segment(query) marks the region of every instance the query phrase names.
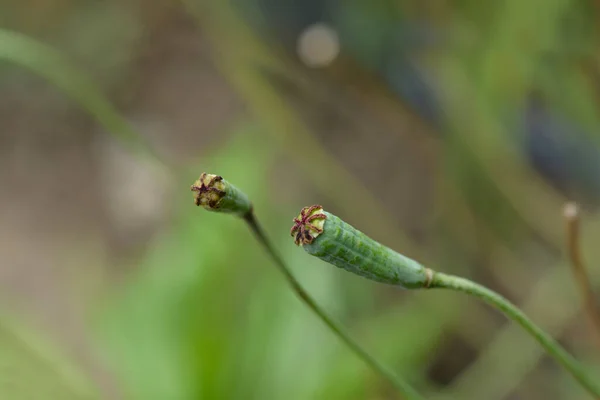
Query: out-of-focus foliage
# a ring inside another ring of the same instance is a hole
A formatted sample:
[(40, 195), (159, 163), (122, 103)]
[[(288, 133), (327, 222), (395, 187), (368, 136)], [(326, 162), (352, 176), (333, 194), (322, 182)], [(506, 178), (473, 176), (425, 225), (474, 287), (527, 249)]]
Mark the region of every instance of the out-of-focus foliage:
[(133, 131), (126, 120), (122, 118), (112, 105), (97, 88), (87, 75), (70, 65), (59, 53), (48, 47), (25, 36), (15, 32), (0, 30), (0, 59), (30, 70), (34, 73), (46, 79), (60, 90), (71, 97), (82, 107), (94, 117), (110, 132), (124, 144), (138, 151), (139, 156), (151, 156), (153, 151), (146, 146), (142, 138)]
[(6, 399), (16, 399), (61, 398), (66, 400), (73, 399), (92, 399), (97, 397), (97, 390), (87, 377), (81, 373), (71, 360), (67, 360), (63, 355), (56, 351), (55, 347), (31, 332), (31, 328), (22, 326), (22, 323), (4, 314), (1, 319), (2, 323), (0, 330), (0, 353), (2, 357), (0, 364), (2, 375), (0, 382), (0, 397)]
[[(596, 287), (600, 273), (594, 268), (600, 224), (597, 212), (600, 190), (598, 25), (600, 13), (597, 3), (560, 0), (499, 2), (242, 0), (210, 2), (82, 2), (76, 1), (0, 3), (0, 117), (7, 127), (0, 134), (0, 239), (0, 281), (7, 310), (21, 313), (29, 299), (49, 290), (41, 302), (56, 303), (54, 314), (40, 305), (27, 311), (43, 320), (62, 321), (80, 312), (81, 323), (29, 332), (12, 329), (12, 317), (0, 318), (0, 398), (21, 399), (118, 398), (151, 399), (357, 399), (395, 398), (389, 387), (353, 356), (295, 297), (240, 219), (206, 212), (194, 206), (189, 186), (201, 171), (221, 174), (248, 194), (271, 239), (309, 291), (373, 353), (413, 382), (428, 397), (471, 399), (585, 399), (580, 389), (520, 331), (486, 308), (455, 294), (399, 291), (340, 272), (297, 250), (289, 236), (291, 219), (303, 205), (320, 203), (376, 239), (437, 269), (467, 275), (502, 292), (591, 366), (598, 364), (563, 256), (562, 203), (574, 199), (585, 205), (584, 252)], [(320, 69), (306, 68), (297, 52), (298, 38), (316, 23), (328, 25), (341, 44), (331, 64)], [(36, 216), (31, 232), (45, 232), (41, 239), (19, 232), (29, 215), (58, 215), (52, 223)], [(76, 267), (61, 273), (44, 263), (51, 258), (60, 265), (66, 254), (76, 254)], [(65, 348), (68, 362), (30, 338), (40, 336)], [(114, 143), (132, 153), (115, 156)], [(63, 305), (82, 304), (79, 311)]]

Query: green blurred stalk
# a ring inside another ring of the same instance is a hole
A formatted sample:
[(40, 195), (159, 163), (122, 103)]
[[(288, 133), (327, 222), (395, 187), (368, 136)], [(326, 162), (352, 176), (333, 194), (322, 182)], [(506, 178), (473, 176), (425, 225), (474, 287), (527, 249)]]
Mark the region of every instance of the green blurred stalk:
[[(489, 344), (479, 352), (477, 359), (461, 372), (446, 390), (450, 398), (483, 398), (491, 400), (498, 400), (506, 398), (525, 378), (535, 367), (546, 354), (537, 344), (524, 335), (523, 331), (513, 324), (508, 325), (497, 331)], [(569, 272), (567, 266), (562, 264), (557, 266), (540, 278), (538, 282), (529, 290), (530, 294), (528, 299), (523, 303), (522, 308), (525, 312), (540, 314), (540, 321), (548, 332), (555, 336), (559, 336), (580, 312), (580, 308), (572, 306), (578, 300), (573, 291), (565, 292), (564, 282), (569, 280)], [(494, 376), (493, 381), (485, 378), (490, 376)], [(560, 289), (561, 296), (556, 296)]]
[(468, 279), (432, 270), (409, 258), (377, 242), (336, 216), (323, 210), (319, 205), (304, 207), (294, 222), (291, 232), (296, 244), (303, 247), (306, 252), (328, 263), (364, 278), (387, 284), (399, 286), (408, 289), (442, 288), (462, 292), (486, 302), (505, 314), (510, 319), (518, 323), (527, 332), (567, 371), (590, 393), (600, 397), (600, 384), (592, 380), (581, 364), (547, 333), (526, 316), (518, 307), (499, 294), (483, 286)]
[(423, 398), (411, 385), (400, 376), (385, 366), (372, 356), (347, 334), (345, 329), (331, 318), (318, 304), (310, 294), (305, 290), (294, 276), (289, 268), (270, 243), (253, 212), (249, 212), (244, 218), (249, 227), (256, 237), (259, 242), (265, 249), (273, 261), (285, 278), (292, 289), (305, 304), (328, 326), (334, 334), (348, 346), (352, 351), (375, 371), (390, 382), (406, 400), (418, 400)]
[(4, 315), (0, 315), (0, 369), (2, 369), (2, 375), (0, 379), (0, 399), (40, 398), (47, 395), (48, 389), (57, 396), (59, 392), (62, 399), (98, 399), (99, 395), (98, 389), (80, 369), (54, 346), (34, 333), (31, 329)]
[(0, 60), (8, 61), (31, 71), (47, 80), (73, 99), (100, 123), (106, 130), (139, 156), (147, 157), (155, 161), (161, 161), (153, 149), (130, 125), (119, 113), (87, 75), (72, 65), (55, 49), (25, 35), (0, 28)]
[(260, 243), (265, 249), (287, 281), (293, 291), (350, 349), (377, 372), (390, 381), (405, 398), (417, 400), (421, 398), (417, 392), (407, 382), (387, 368), (365, 350), (346, 333), (346, 329), (337, 323), (325, 312), (296, 279), (291, 270), (275, 250), (258, 221), (253, 210), (253, 206), (248, 197), (243, 191), (219, 175), (203, 172), (197, 180), (191, 185), (190, 189), (194, 194), (194, 204), (212, 212), (234, 215), (244, 220)]
[(464, 278), (445, 274), (438, 272), (434, 272), (431, 288), (442, 288), (462, 292), (478, 298), (482, 300), (503, 312), (506, 316), (520, 325), (557, 361), (590, 393), (600, 398), (600, 382), (596, 379), (591, 378), (581, 364), (548, 334), (534, 323), (517, 307), (502, 296), (491, 290), (474, 282)]

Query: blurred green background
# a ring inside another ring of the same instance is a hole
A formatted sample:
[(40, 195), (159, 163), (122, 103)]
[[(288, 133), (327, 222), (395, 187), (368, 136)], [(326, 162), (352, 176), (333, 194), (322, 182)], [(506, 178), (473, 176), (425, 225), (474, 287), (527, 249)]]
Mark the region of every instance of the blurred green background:
[(2, 0), (0, 12), (0, 399), (396, 399), (394, 391), (350, 352), (297, 299), (241, 221), (195, 208), (189, 186), (203, 170), (222, 175), (252, 197), (257, 215), (301, 282), (373, 354), (407, 377), (429, 399), (588, 399), (585, 393), (523, 332), (495, 311), (458, 293), (408, 292), (355, 277), (307, 255), (288, 237), (292, 219), (303, 206), (318, 203), (379, 241), (434, 268), (472, 278), (506, 295), (600, 375), (599, 349), (593, 343), (565, 255), (564, 202), (574, 200), (583, 206), (583, 252), (595, 286), (599, 286), (600, 190), (600, 4), (596, 1), (537, 0), (523, 1), (278, 0), (142, 1)]

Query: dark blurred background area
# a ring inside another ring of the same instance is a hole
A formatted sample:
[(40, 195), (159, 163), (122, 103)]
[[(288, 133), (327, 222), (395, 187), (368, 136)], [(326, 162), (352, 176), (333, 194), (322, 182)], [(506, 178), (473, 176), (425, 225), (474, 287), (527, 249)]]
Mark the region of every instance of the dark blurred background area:
[(458, 294), (404, 291), (357, 278), (308, 256), (288, 237), (292, 219), (304, 205), (320, 204), (378, 241), (435, 269), (466, 276), (504, 294), (599, 374), (598, 355), (565, 254), (564, 204), (575, 200), (582, 209), (582, 249), (594, 287), (599, 286), (600, 184), (600, 2), (559, 0), (505, 1), (296, 0), (140, 1), (5, 0), (0, 4), (0, 399), (395, 399), (397, 394), (345, 347), (298, 301), (240, 221), (196, 209), (188, 186), (204, 171), (219, 174), (249, 194), (271, 238), (307, 288), (374, 354), (413, 382), (428, 398), (475, 399), (587, 399), (586, 394), (522, 331), (493, 310)]

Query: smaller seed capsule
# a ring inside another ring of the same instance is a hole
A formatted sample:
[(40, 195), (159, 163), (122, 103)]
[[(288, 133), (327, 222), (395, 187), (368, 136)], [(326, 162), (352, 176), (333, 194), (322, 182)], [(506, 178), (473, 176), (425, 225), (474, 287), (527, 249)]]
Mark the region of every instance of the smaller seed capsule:
[(225, 180), (220, 176), (206, 173), (202, 173), (199, 178), (191, 187), (191, 191), (195, 192), (194, 197), (195, 204), (211, 211), (221, 212), (235, 214), (243, 217), (249, 214), (253, 208), (246, 194)]
[(336, 216), (323, 210), (318, 204), (302, 209), (298, 217), (293, 220), (294, 224), (291, 230), (292, 235), (296, 244), (303, 247), (306, 252), (340, 268), (358, 275), (378, 282), (401, 286), (408, 289), (428, 287), (431, 281), (432, 271), (413, 260), (400, 254), (370, 238)]

